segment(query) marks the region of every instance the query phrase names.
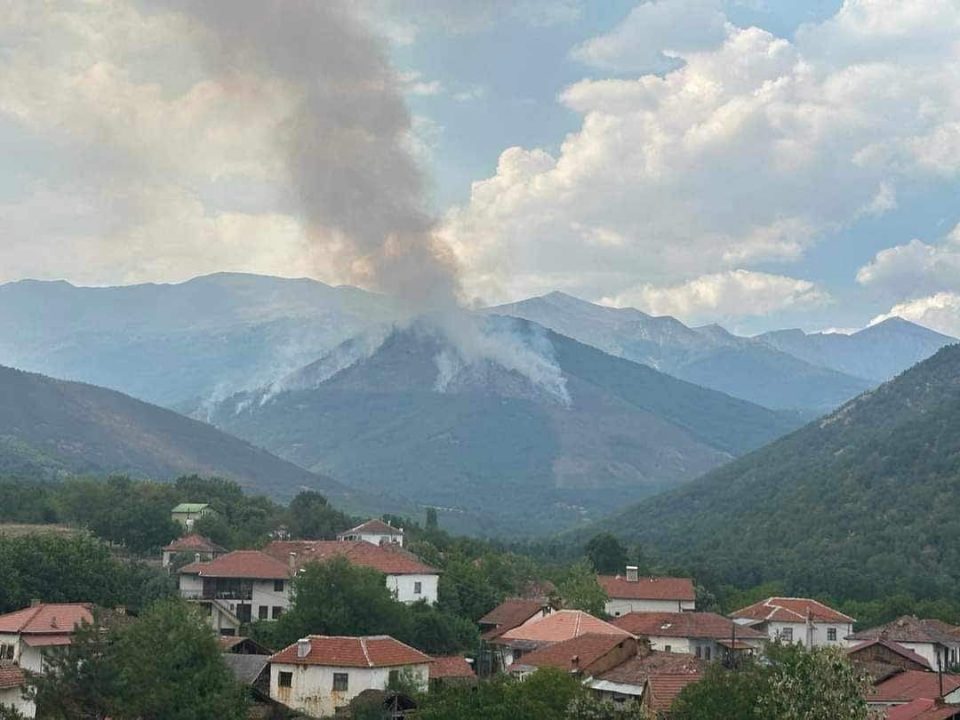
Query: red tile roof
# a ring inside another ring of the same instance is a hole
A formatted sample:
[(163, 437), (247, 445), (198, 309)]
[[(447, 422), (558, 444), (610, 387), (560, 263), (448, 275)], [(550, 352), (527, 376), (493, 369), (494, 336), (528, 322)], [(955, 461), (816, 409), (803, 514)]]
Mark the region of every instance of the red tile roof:
[(587, 668), (623, 643), (629, 642), (635, 646), (635, 641), (625, 636), (602, 634), (586, 634), (572, 639), (551, 644), (524, 655), (513, 667), (528, 666), (539, 668), (549, 667), (571, 672)]
[(953, 634), (959, 631), (957, 627), (935, 620), (920, 619), (914, 616), (902, 616), (886, 624), (858, 632), (850, 636), (854, 640), (886, 639), (896, 642), (925, 643), (936, 643), (949, 646), (959, 644), (960, 640)]
[(927, 659), (921, 656), (914, 651), (888, 639), (878, 638), (861, 642), (845, 650), (846, 654), (853, 655), (874, 646), (882, 646), (899, 655), (928, 669), (932, 669)]
[(264, 548), (264, 552), (285, 563), (289, 562), (290, 554), (295, 552), (295, 562), (298, 568), (310, 562), (322, 562), (341, 555), (354, 565), (369, 567), (388, 575), (431, 574), (439, 574), (438, 570), (423, 563), (413, 554), (394, 545), (379, 546), (363, 541), (273, 541)]
[(621, 576), (604, 576), (600, 575), (598, 581), (610, 599), (695, 601), (695, 588), (692, 580), (688, 578), (660, 577), (640, 577), (637, 582), (632, 582)]
[(356, 667), (360, 668), (389, 667), (430, 663), (432, 659), (419, 651), (389, 636), (374, 636), (360, 637), (311, 635), (307, 638), (310, 644), (309, 653), (304, 657), (298, 657), (298, 643), (294, 643), (271, 657), (269, 662), (302, 665), (320, 665), (334, 667)]
[(22, 670), (16, 666), (0, 666), (0, 690), (6, 690), (21, 687), (25, 684), (25, 676)]
[(954, 705), (942, 705), (934, 699), (926, 698), (920, 698), (909, 703), (892, 707), (887, 711), (886, 720), (949, 720), (956, 717), (960, 717), (960, 706)]
[(702, 676), (698, 674), (655, 674), (648, 677), (644, 698), (646, 705), (655, 713), (668, 711), (674, 700), (685, 687), (700, 680)]
[(493, 626), (485, 631), (483, 635), (484, 639), (489, 640), (494, 638), (509, 630), (519, 626), (536, 616), (542, 614), (545, 606), (543, 601), (518, 598), (510, 598), (503, 602), (484, 616), (478, 621), (480, 625)]
[(770, 621), (793, 623), (802, 623), (807, 621), (808, 615), (814, 622), (853, 623), (854, 619), (815, 600), (804, 598), (772, 597), (732, 613), (730, 617), (747, 619), (759, 622)]
[(255, 550), (238, 550), (226, 554), (207, 562), (195, 562), (182, 567), (179, 573), (215, 578), (239, 578), (269, 580), (288, 579), (292, 574), (288, 565), (263, 552)]
[(93, 619), (93, 605), (88, 603), (52, 604), (41, 604), (0, 616), (0, 632), (37, 635), (42, 634), (63, 635), (71, 633), (79, 625), (84, 622), (91, 623)]
[(676, 653), (654, 651), (647, 654), (638, 655), (610, 670), (599, 675), (598, 679), (610, 682), (641, 687), (651, 675), (662, 674), (677, 675), (681, 674), (694, 675), (700, 675), (706, 667), (706, 662), (691, 655)]
[[(904, 703), (920, 698), (933, 698), (939, 695), (938, 673), (909, 670), (898, 673), (873, 687), (867, 694), (867, 701), (874, 703)], [(949, 693), (960, 687), (960, 675), (943, 673), (943, 685), (944, 693)]]
[(498, 637), (495, 642), (508, 644), (514, 641), (530, 641), (538, 643), (549, 643), (562, 641), (588, 634), (604, 634), (622, 636), (629, 636), (627, 632), (580, 610), (560, 610), (505, 632)]
[(198, 534), (189, 534), (175, 540), (171, 543), (163, 548), (164, 551), (171, 552), (202, 552), (225, 553), (226, 549), (213, 542), (210, 539)]
[(402, 530), (394, 527), (378, 519), (371, 519), (355, 527), (338, 534), (341, 536), (356, 534), (364, 534), (397, 535), (402, 534)]
[(429, 675), (430, 679), (449, 679), (468, 678), (472, 679), (476, 677), (473, 667), (462, 656), (440, 656), (432, 659), (429, 671)]
[(767, 636), (748, 627), (740, 626), (734, 627), (735, 623), (731, 620), (715, 613), (697, 612), (677, 613), (659, 612), (635, 612), (626, 614), (611, 621), (616, 626), (638, 636), (659, 637), (731, 639), (735, 629), (736, 640), (763, 639)]

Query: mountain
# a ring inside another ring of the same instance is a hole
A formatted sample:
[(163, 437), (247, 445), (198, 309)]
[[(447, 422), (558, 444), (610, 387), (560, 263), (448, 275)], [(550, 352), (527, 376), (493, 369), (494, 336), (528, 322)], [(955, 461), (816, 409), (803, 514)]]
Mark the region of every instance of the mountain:
[(210, 417), (218, 426), (308, 468), (330, 473), (353, 487), (406, 498), (446, 510), (445, 525), (475, 532), (519, 535), (546, 532), (614, 510), (622, 504), (681, 483), (797, 426), (793, 418), (669, 377), (653, 369), (608, 354), (524, 321), (493, 316), (482, 321), (488, 353), (472, 355), (425, 321), (373, 341), (352, 342), (273, 387), (238, 395), (222, 403)]
[(944, 346), (955, 343), (955, 339), (899, 318), (894, 317), (849, 335), (837, 333), (816, 333), (808, 334), (796, 329), (771, 332), (758, 336), (757, 340), (771, 347), (795, 356), (813, 364), (878, 382), (886, 381), (911, 366), (929, 357)]
[(243, 486), (281, 499), (289, 499), (304, 487), (320, 490), (342, 506), (356, 506), (366, 499), (329, 478), (305, 470), (206, 424), (113, 391), (85, 384), (57, 380), (0, 366), (0, 476), (28, 476), (54, 479), (69, 474), (102, 474), (119, 473), (164, 480), (192, 473), (230, 478)]
[(77, 287), (65, 282), (24, 281), (0, 285), (0, 364), (112, 388), (166, 407), (192, 409), (209, 398), (234, 393), (238, 388), (255, 387), (285, 371), (292, 371), (368, 327), (395, 319), (385, 297), (350, 287), (333, 287), (308, 279), (290, 279), (226, 273), (202, 277), (178, 284), (150, 284), (116, 287)]
[(960, 514), (960, 345), (952, 345), (880, 387), (848, 403), (834, 413), (667, 494), (646, 501), (604, 522), (602, 527), (632, 541), (639, 541), (668, 564), (700, 568), (705, 576), (747, 587), (769, 580), (785, 580), (787, 594), (822, 593), (856, 598), (904, 591), (921, 596), (948, 596), (960, 590)]
[(596, 305), (562, 293), (555, 293), (493, 308), (489, 312), (528, 319), (614, 355), (647, 365), (684, 380), (774, 409), (796, 409), (825, 413), (872, 386), (873, 382), (806, 361), (764, 343), (736, 336), (716, 325), (692, 328), (671, 317), (653, 317), (633, 308), (613, 308)]

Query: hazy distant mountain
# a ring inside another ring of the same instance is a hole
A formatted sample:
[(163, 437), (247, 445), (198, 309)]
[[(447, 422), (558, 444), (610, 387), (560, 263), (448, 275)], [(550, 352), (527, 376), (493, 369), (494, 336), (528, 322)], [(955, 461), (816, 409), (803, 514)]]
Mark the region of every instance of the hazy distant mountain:
[(254, 387), (300, 366), (366, 328), (394, 319), (387, 298), (350, 287), (332, 287), (312, 280), (225, 273), (197, 278), (181, 284), (153, 284), (100, 288), (76, 287), (65, 282), (24, 281), (0, 285), (0, 364), (109, 387), (169, 407), (193, 405), (207, 397), (234, 393), (238, 387)]
[(366, 503), (364, 498), (329, 478), (310, 472), (210, 426), (116, 392), (86, 384), (62, 381), (0, 366), (0, 475), (56, 478), (68, 474), (89, 473), (98, 474), (121, 473), (167, 481), (184, 474), (214, 475), (233, 479), (245, 487), (287, 500), (303, 488), (313, 488), (326, 494), (343, 507)]
[(557, 292), (494, 308), (490, 312), (525, 318), (612, 354), (645, 364), (677, 377), (771, 408), (828, 411), (872, 386), (873, 382), (803, 360), (764, 343), (734, 335), (716, 325), (692, 328), (671, 317), (653, 317), (635, 309), (604, 307)]
[(328, 473), (356, 488), (389, 493), (450, 510), (445, 525), (514, 535), (550, 531), (619, 507), (625, 502), (677, 485), (796, 426), (793, 418), (676, 379), (511, 317), (486, 319), (492, 328), (555, 362), (554, 373), (539, 367), (539, 381), (491, 360), (469, 361), (427, 323), (396, 331), (381, 341), (352, 343), (286, 379), (280, 386), (230, 398), (211, 418), (219, 426), (304, 466)]
[(896, 378), (796, 432), (712, 472), (676, 491), (651, 499), (604, 521), (601, 527), (640, 543), (674, 566), (699, 567), (716, 580), (748, 587), (769, 580), (785, 580), (785, 592), (871, 597), (880, 587), (888, 596), (902, 591), (922, 597), (955, 595), (960, 588), (960, 555), (956, 552), (960, 523), (956, 510), (960, 503), (960, 345), (949, 346)]
[(771, 332), (758, 336), (759, 341), (811, 363), (878, 382), (886, 381), (913, 365), (929, 357), (943, 347), (956, 342), (955, 339), (899, 318), (892, 318), (849, 335), (834, 333), (818, 333), (808, 334), (796, 329)]

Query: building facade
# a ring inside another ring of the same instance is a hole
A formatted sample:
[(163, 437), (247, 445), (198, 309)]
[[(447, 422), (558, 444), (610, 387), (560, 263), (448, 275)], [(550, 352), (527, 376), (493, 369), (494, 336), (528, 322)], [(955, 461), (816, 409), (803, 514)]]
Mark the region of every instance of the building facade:
[(625, 575), (607, 576), (599, 576), (598, 581), (608, 598), (605, 607), (606, 614), (611, 617), (617, 617), (633, 612), (680, 612), (696, 610), (694, 582), (688, 578), (654, 577), (640, 577), (635, 566), (627, 566)]
[(849, 639), (853, 631), (854, 619), (815, 600), (807, 598), (771, 597), (735, 612), (730, 617), (737, 623), (766, 634), (769, 640), (802, 645), (807, 648), (830, 646), (848, 647), (856, 642)]

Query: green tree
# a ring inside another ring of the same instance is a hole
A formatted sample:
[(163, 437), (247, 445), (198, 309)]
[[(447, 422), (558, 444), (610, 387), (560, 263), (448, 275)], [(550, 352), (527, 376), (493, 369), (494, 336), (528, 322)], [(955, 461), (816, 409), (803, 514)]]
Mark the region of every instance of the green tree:
[(642, 706), (636, 702), (617, 703), (588, 694), (584, 694), (575, 698), (566, 709), (564, 720), (647, 720), (651, 717)]
[(289, 528), (293, 537), (305, 539), (333, 539), (337, 533), (349, 528), (353, 523), (349, 517), (329, 505), (326, 497), (316, 491), (301, 491), (291, 502), (289, 506)]
[(598, 573), (607, 574), (622, 572), (628, 562), (628, 553), (623, 544), (611, 533), (602, 533), (594, 536), (585, 546), (585, 552), (593, 567)]
[(604, 608), (608, 598), (598, 581), (592, 566), (587, 561), (581, 561), (568, 568), (557, 588), (566, 608), (582, 610), (597, 616), (603, 616), (605, 612)]
[(758, 700), (769, 681), (764, 669), (748, 659), (738, 666), (736, 670), (727, 669), (721, 663), (712, 663), (707, 669), (703, 679), (683, 689), (671, 707), (671, 720), (767, 720), (757, 713)]
[(437, 508), (429, 507), (426, 510), (426, 515), (425, 528), (429, 531), (439, 529)]

